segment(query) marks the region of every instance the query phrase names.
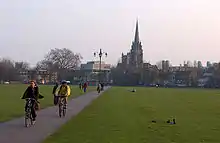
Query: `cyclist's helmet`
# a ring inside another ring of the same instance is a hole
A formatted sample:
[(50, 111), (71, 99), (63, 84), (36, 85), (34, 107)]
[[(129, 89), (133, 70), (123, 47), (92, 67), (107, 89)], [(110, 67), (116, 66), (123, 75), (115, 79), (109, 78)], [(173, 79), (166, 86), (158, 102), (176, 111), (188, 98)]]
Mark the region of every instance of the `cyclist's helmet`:
[(62, 84), (67, 84), (67, 81), (66, 80), (62, 80), (61, 83)]

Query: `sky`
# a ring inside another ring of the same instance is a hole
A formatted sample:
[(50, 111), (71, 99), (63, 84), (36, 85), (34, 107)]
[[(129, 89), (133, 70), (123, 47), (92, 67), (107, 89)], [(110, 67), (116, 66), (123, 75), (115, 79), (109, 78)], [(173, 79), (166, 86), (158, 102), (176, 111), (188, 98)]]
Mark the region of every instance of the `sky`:
[(45, 57), (44, 55), (54, 48), (69, 48), (75, 53), (80, 53), (83, 57), (82, 62), (93, 60), (99, 60), (92, 55), (101, 48), (109, 55), (103, 58), (104, 61), (111, 64), (116, 64), (120, 58), (122, 52), (126, 53), (130, 51), (132, 40), (134, 39), (135, 25), (137, 18), (139, 21), (139, 28), (140, 40), (142, 41), (144, 53), (144, 61), (150, 62), (154, 65), (157, 61), (164, 60), (170, 60), (172, 65), (177, 65), (187, 60), (201, 60), (204, 64), (208, 61), (220, 62), (220, 15), (220, 0), (107, 0), (28, 0), (0, 0), (0, 57), (7, 57), (16, 60), (29, 62), (32, 66)]

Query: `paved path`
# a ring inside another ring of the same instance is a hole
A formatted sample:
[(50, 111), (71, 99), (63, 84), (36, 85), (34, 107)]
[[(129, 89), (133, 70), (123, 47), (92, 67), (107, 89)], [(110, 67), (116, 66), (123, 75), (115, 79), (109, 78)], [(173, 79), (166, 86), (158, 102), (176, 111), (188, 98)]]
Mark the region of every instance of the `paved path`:
[(38, 112), (38, 114), (37, 121), (35, 125), (29, 128), (25, 128), (24, 125), (24, 117), (20, 118), (4, 123), (0, 124), (0, 143), (16, 143), (14, 142), (21, 143), (40, 143), (46, 138), (50, 135), (54, 133), (59, 127), (68, 121), (72, 117), (76, 115), (88, 105), (95, 99), (99, 96), (96, 92), (90, 92), (68, 102), (68, 105), (67, 114), (65, 118), (60, 118), (58, 115), (58, 107), (49, 107)]

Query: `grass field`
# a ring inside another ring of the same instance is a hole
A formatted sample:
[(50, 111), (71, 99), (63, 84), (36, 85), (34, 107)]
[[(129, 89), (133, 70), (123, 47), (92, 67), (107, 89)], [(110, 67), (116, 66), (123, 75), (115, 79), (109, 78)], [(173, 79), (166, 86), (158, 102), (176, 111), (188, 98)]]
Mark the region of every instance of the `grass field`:
[[(14, 84), (15, 85), (0, 85), (0, 89), (1, 93), (0, 94), (1, 98), (0, 99), (0, 122), (6, 121), (16, 117), (22, 116), (24, 113), (24, 100), (20, 99), (26, 89), (28, 85), (24, 85), (22, 84), (18, 85)], [(41, 104), (41, 108), (43, 108), (54, 105), (53, 104), (53, 99), (52, 90), (53, 86), (42, 85), (41, 87), (40, 85), (40, 92), (45, 98), (41, 100), (40, 99)], [(78, 86), (71, 86), (71, 97), (75, 97), (80, 95), (84, 93), (80, 90), (79, 90)], [(93, 87), (89, 87), (88, 90), (90, 91), (96, 89)]]
[[(180, 89), (146, 88), (137, 88), (137, 93), (132, 93), (126, 90), (129, 88), (117, 87), (113, 87), (96, 100), (82, 112), (67, 123), (58, 131), (47, 139), (44, 143), (68, 143), (72, 142), (81, 143), (198, 143), (202, 142), (207, 143), (220, 143), (220, 90), (190, 89)], [(175, 117), (178, 124), (172, 125), (165, 123), (167, 119), (172, 117)], [(156, 120), (156, 123), (152, 123), (152, 120)]]

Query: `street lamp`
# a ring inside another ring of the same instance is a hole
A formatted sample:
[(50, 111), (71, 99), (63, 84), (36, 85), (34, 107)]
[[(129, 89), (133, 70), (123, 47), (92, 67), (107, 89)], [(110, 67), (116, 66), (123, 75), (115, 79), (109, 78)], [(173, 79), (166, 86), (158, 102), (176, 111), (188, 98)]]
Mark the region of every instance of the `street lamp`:
[(100, 49), (99, 52), (94, 52), (94, 56), (95, 58), (97, 54), (99, 57), (99, 84), (101, 80), (101, 67), (102, 57), (104, 54), (107, 58), (107, 53), (102, 51), (102, 49)]

